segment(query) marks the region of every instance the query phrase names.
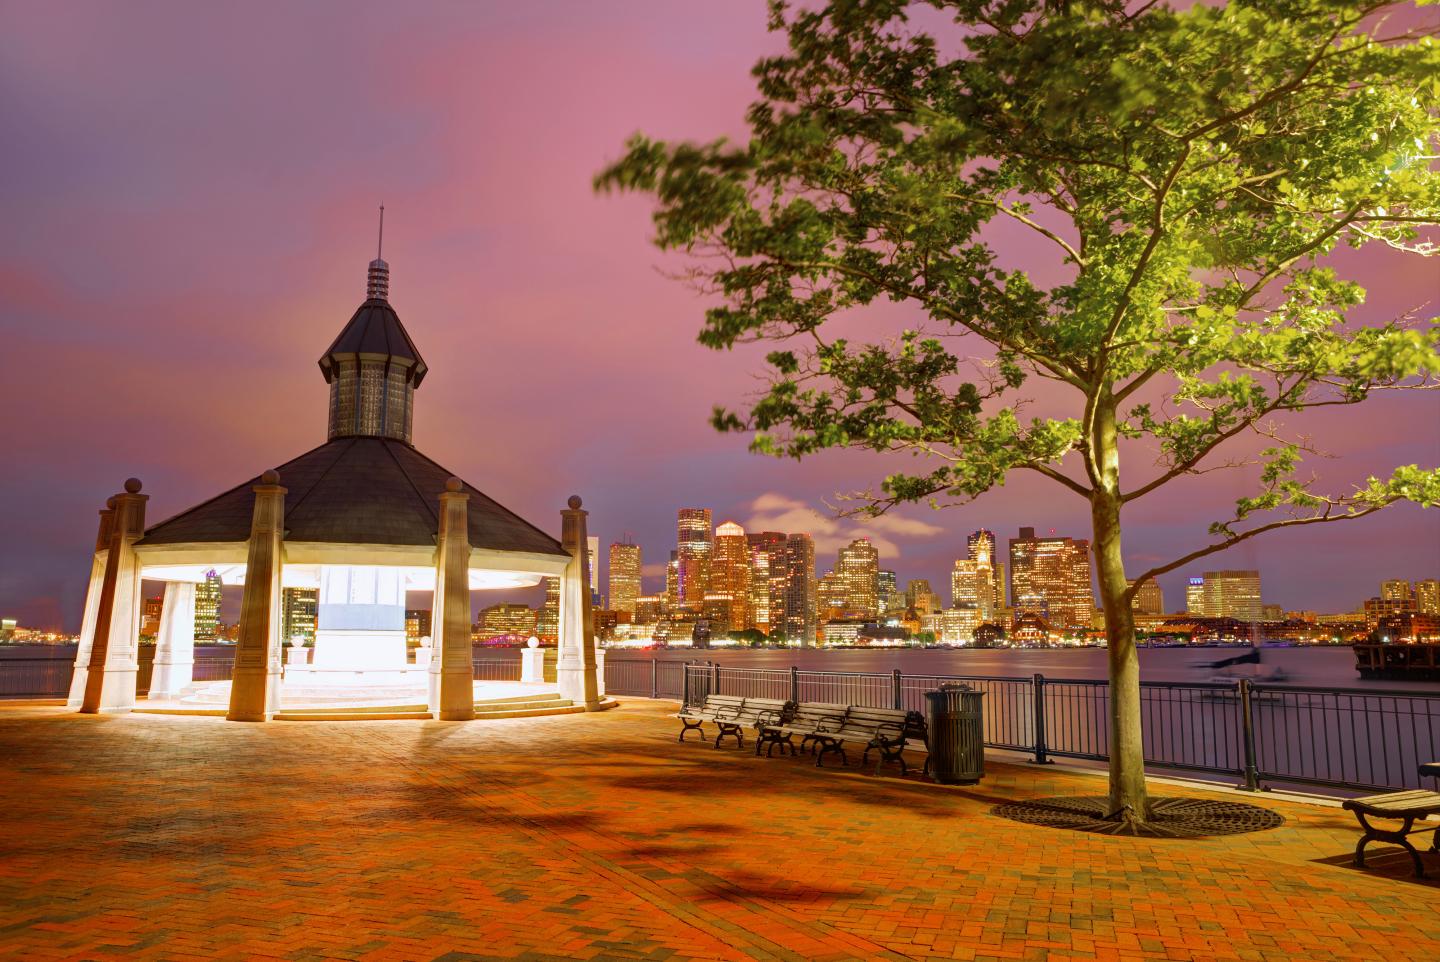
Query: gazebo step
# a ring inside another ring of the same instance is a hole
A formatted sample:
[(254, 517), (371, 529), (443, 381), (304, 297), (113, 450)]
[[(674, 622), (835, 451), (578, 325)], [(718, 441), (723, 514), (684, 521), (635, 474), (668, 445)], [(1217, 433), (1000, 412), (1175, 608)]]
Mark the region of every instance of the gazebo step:
[(185, 715), (223, 717), (228, 713), (228, 708), (221, 708), (207, 709), (184, 707), (185, 708), (137, 707), (131, 710), (136, 714), (175, 715)]
[(509, 701), (503, 702), (477, 701), (474, 705), (476, 711), (484, 713), (523, 710), (536, 710), (569, 707), (574, 704), (570, 700), (557, 698)]
[(285, 713), (325, 714), (396, 713), (429, 713), (429, 706), (420, 702), (411, 704), (336, 706), (326, 706), (322, 705), (281, 709)]
[(524, 707), (516, 705), (497, 707), (477, 705), (475, 720), (515, 718), (540, 717), (585, 712), (584, 706), (574, 704), (568, 700), (553, 700), (531, 707)]
[(332, 711), (319, 711), (299, 710), (278, 712), (272, 718), (277, 721), (363, 721), (386, 720), (425, 720), (433, 717), (428, 710), (411, 711), (401, 710), (370, 709), (366, 710)]
[[(517, 703), (533, 703), (562, 701), (561, 695), (557, 692), (548, 692), (491, 698), (478, 699), (474, 702), (477, 707), (489, 705), (500, 706)], [(568, 699), (564, 703), (569, 704)]]

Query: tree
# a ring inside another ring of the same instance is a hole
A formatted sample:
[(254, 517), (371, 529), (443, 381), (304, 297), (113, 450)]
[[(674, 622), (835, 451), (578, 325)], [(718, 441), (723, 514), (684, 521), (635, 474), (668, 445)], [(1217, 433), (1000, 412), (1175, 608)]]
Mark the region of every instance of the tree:
[[(1035, 472), (1084, 500), (1092, 519), (1095, 568), (1109, 636), (1111, 817), (1139, 823), (1147, 819), (1135, 632), (1121, 538), (1125, 507), (1178, 480), (1240, 464), (1258, 465), (1258, 485), (1195, 551), (1137, 574), (1136, 584), (1272, 530), (1359, 519), (1398, 501), (1440, 503), (1440, 470), (1410, 465), (1339, 493), (1298, 472), (1312, 443), (1275, 423), (1283, 414), (1362, 402), (1379, 390), (1436, 387), (1440, 342), (1433, 316), (1410, 315), (1367, 326), (1351, 316), (1366, 293), (1325, 261), (1337, 245), (1383, 244), (1419, 257), (1436, 253), (1425, 231), (1440, 218), (1440, 178), (1435, 177), (1440, 54), (1415, 11), (1392, 3), (1345, 0), (1253, 0), (1174, 11), (1155, 2), (1004, 0), (838, 0), (814, 12), (773, 3), (770, 28), (785, 33), (789, 50), (755, 66), (760, 98), (748, 111), (749, 142), (669, 143), (634, 136), (624, 157), (596, 177), (596, 187), (654, 194), (657, 246), (687, 253), (689, 278), (716, 298), (698, 339), (715, 350), (750, 341), (774, 342), (768, 386), (743, 411), (715, 410), (718, 429), (753, 433), (753, 450), (791, 458), (843, 447), (918, 455), (920, 470), (895, 472), (857, 498), (857, 509), (875, 514), (904, 503), (958, 504), (983, 494), (1017, 471)], [(881, 301), (908, 302), (922, 321), (889, 340), (857, 344), (832, 334), (835, 316)], [(996, 221), (1012, 221), (1033, 236), (1032, 271), (1001, 268), (991, 239)], [(1065, 405), (1052, 416), (1021, 415), (1026, 404)], [(1120, 467), (1147, 448), (1155, 466)], [(1035, 394), (1033, 378), (1059, 385)], [(1242, 455), (1217, 462), (1222, 445)]]

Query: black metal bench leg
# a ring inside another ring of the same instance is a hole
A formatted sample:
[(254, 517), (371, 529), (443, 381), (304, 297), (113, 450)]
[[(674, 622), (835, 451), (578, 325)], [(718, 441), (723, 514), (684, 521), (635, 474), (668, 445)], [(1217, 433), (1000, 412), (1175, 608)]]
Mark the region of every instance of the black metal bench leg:
[(704, 734), (701, 722), (692, 723), (685, 719), (682, 719), (682, 729), (677, 740), (682, 743), (685, 741), (685, 737), (688, 732), (692, 730), (698, 731), (703, 740)]

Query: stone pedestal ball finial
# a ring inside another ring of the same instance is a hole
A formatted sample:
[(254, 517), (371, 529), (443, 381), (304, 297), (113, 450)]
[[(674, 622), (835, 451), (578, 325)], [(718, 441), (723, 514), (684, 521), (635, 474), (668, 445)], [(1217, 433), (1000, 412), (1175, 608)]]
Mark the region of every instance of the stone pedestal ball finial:
[(528, 647), (532, 649), (539, 647), (540, 643), (538, 637), (532, 635), (527, 642)]
[(571, 510), (579, 510), (582, 505), (582, 498), (578, 495), (572, 495), (568, 500), (568, 505)]
[(106, 501), (105, 505), (107, 509), (114, 510), (116, 506), (116, 501), (114, 497), (109, 497)]
[(140, 492), (142, 488), (142, 483), (140, 479), (132, 477), (128, 479), (124, 482), (124, 488), (127, 493), (136, 494)]
[(280, 477), (277, 471), (273, 469), (267, 469), (261, 476), (261, 483), (268, 485), (275, 485), (279, 483)]
[(457, 477), (451, 476), (446, 482), (445, 486), (448, 493), (459, 493), (463, 487), (463, 482)]

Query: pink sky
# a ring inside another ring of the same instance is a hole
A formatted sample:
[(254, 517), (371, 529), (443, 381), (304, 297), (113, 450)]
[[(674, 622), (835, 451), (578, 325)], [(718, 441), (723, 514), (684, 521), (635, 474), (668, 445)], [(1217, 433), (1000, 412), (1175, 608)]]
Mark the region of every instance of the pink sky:
[[(644, 197), (594, 197), (589, 180), (635, 130), (673, 139), (740, 134), (754, 60), (777, 47), (761, 2), (669, 2), (384, 5), (0, 4), (0, 128), (6, 131), (0, 242), (0, 323), (4, 329), (0, 494), (0, 613), (34, 625), (77, 626), (97, 511), (128, 475), (143, 478), (154, 522), (323, 442), (326, 389), (314, 362), (363, 297), (364, 265), (373, 256), (375, 204), (385, 202), (393, 302), (432, 369), (417, 397), (416, 445), (511, 508), (554, 532), (566, 496), (580, 492), (605, 543), (632, 532), (654, 565), (673, 547), (675, 508), (710, 505), (718, 520), (792, 519), (882, 474), (864, 455), (832, 454), (799, 464), (750, 456), (741, 437), (716, 435), (705, 423), (713, 403), (734, 403), (752, 389), (759, 351), (715, 354), (694, 343), (705, 302), (659, 273)], [(1272, 536), (1161, 581), (1178, 608), (1184, 576), (1215, 567), (1262, 567), (1267, 602), (1339, 611), (1374, 593), (1382, 577), (1440, 577), (1440, 513), (1401, 507), (1364, 522)], [(969, 531), (985, 525), (1010, 538), (1019, 524), (1084, 538), (1089, 517), (1079, 499), (1027, 476), (967, 507), (936, 514), (919, 507), (870, 530), (890, 568), (943, 585)], [(1337, 485), (1403, 463), (1440, 464), (1440, 397), (1393, 398), (1306, 424), (1337, 458), (1320, 467)], [(1137, 567), (1188, 551), (1246, 487), (1220, 474), (1153, 496), (1128, 516), (1127, 559)], [(1341, 262), (1373, 290), (1365, 315), (1373, 320), (1440, 299), (1440, 273), (1394, 255), (1367, 252)], [(875, 334), (899, 329), (904, 315), (884, 307), (856, 323)], [(853, 522), (814, 520), (824, 548), (863, 529)], [(1024, 264), (1028, 239), (1006, 234), (1005, 257)]]

